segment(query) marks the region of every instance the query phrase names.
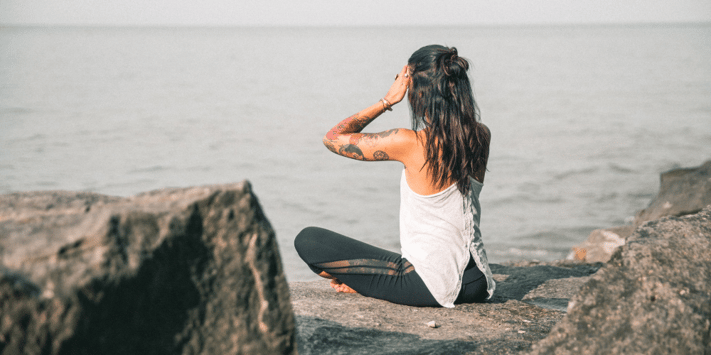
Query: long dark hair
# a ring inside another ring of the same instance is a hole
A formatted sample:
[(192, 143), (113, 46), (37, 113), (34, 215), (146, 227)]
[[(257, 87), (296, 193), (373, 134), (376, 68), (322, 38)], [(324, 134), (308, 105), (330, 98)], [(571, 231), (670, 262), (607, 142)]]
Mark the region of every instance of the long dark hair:
[(469, 61), (459, 56), (455, 47), (449, 48), (439, 45), (430, 45), (421, 48), (413, 53), (408, 62), (412, 80), (408, 96), (412, 115), (413, 129), (428, 128), (426, 136), (426, 165), (438, 188), (442, 188), (452, 181), (456, 181), (458, 189), (462, 194), (468, 194), (470, 186), (469, 177), (474, 175), (482, 167), (486, 166), (490, 136), (487, 129), (479, 122), (480, 118), (479, 110), (474, 98), (470, 82), (466, 72), (469, 68)]

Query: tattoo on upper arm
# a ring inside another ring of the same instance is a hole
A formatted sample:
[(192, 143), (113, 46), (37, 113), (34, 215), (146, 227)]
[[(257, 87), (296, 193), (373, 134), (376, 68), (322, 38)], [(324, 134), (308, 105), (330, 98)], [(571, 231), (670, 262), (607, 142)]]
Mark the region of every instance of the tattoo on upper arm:
[(338, 149), (336, 147), (332, 142), (333, 141), (328, 140), (324, 140), (324, 143), (327, 148), (331, 151), (335, 153), (338, 153)]
[(374, 160), (389, 160), (389, 157), (387, 153), (381, 150), (378, 150), (373, 153)]
[[(354, 159), (361, 160), (367, 160), (361, 148), (365, 145), (373, 148), (377, 146), (377, 141), (381, 138), (387, 137), (398, 132), (400, 129), (393, 129), (377, 133), (358, 133), (373, 119), (368, 116), (360, 116), (357, 114), (345, 119), (327, 133), (324, 143), (328, 149), (337, 154)], [(378, 150), (373, 153), (373, 160), (390, 160), (389, 154), (382, 150)], [(345, 134), (350, 134), (347, 144), (339, 142), (339, 136)]]
[(374, 134), (377, 138), (384, 138), (389, 136), (395, 133), (399, 132), (399, 129), (395, 128), (397, 129), (393, 129), (389, 130)]
[(341, 146), (339, 150), (338, 149), (338, 154), (351, 158), (359, 160), (364, 160), (364, 156), (362, 151), (358, 146), (350, 144), (346, 144), (348, 145)]
[(394, 129), (386, 131), (377, 133), (372, 133), (358, 134), (356, 138), (355, 135), (352, 136), (350, 142), (351, 144), (355, 144), (366, 145), (372, 147), (376, 147), (377, 142), (380, 138), (384, 138), (396, 133), (400, 129)]
[(355, 133), (357, 134), (352, 134), (350, 139), (349, 142), (351, 144), (356, 145), (360, 142), (364, 135), (359, 133)]

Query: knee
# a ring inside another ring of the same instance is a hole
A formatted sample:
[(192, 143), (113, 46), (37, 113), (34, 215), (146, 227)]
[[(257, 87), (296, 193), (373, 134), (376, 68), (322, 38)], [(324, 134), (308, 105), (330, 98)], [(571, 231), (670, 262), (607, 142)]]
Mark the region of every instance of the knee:
[(297, 251), (298, 252), (311, 242), (320, 229), (316, 227), (306, 227), (298, 233), (294, 240), (294, 246)]

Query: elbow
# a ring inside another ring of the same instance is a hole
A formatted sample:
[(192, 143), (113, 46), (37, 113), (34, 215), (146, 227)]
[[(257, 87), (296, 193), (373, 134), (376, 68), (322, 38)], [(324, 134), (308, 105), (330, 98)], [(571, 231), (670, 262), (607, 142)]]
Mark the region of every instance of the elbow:
[(329, 149), (331, 151), (335, 153), (337, 153), (337, 151), (334, 142), (327, 135), (323, 137), (322, 141), (325, 147)]

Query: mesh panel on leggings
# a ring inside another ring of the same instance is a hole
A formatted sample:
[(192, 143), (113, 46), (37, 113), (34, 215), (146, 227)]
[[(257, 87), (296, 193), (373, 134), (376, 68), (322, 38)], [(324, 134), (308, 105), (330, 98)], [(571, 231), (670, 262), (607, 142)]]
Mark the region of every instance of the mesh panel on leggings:
[(394, 275), (404, 275), (414, 271), (414, 267), (410, 262), (406, 261), (402, 264), (374, 259), (353, 259), (349, 260), (344, 260), (320, 263), (312, 265), (330, 274), (371, 274)]

